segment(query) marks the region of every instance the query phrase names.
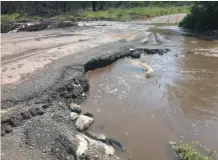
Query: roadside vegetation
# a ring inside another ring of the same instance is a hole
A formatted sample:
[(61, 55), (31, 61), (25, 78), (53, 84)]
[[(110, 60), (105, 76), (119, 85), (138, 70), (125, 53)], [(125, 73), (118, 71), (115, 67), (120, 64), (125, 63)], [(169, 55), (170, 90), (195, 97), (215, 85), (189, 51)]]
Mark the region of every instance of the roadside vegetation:
[(216, 158), (214, 154), (215, 151), (213, 150), (207, 149), (209, 148), (203, 147), (197, 142), (195, 141), (190, 144), (182, 141), (178, 142), (177, 142), (172, 141), (168, 143), (173, 147), (171, 148), (175, 151), (176, 157), (178, 157), (179, 160), (215, 160)]
[(98, 20), (102, 19), (109, 20), (120, 20), (139, 19), (144, 18), (148, 15), (148, 18), (158, 16), (180, 13), (185, 13), (189, 12), (190, 8), (190, 2), (148, 2), (139, 1), (135, 2), (118, 2), (120, 1), (114, 2), (105, 2), (101, 1), (97, 2), (96, 1), (90, 2), (57, 2), (16, 2), (10, 1), (12, 2), (2, 2), (1, 13), (1, 20), (4, 22), (27, 21), (32, 21), (42, 19), (51, 19), (49, 18), (60, 20), (83, 20), (91, 19)]
[(179, 26), (188, 29), (192, 29), (198, 31), (205, 31), (218, 30), (218, 2), (214, 1), (215, 2), (195, 2), (191, 9), (191, 12), (186, 16), (182, 22), (180, 22)]
[(145, 16), (152, 17), (161, 16), (171, 14), (181, 13), (185, 13), (189, 12), (189, 7), (187, 6), (178, 7), (172, 6), (161, 7), (155, 6), (150, 6), (148, 7), (139, 7), (123, 9), (111, 9), (103, 11), (99, 11), (95, 12), (91, 11), (86, 11), (83, 13), (82, 14), (83, 17), (93, 19), (108, 19), (119, 20), (138, 19), (142, 18), (145, 19)]

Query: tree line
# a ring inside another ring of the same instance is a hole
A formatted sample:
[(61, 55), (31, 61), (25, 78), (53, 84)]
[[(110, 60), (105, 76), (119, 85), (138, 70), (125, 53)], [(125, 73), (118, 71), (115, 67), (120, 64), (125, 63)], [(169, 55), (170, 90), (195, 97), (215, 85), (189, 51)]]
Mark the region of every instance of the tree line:
[(175, 2), (168, 1), (170, 2), (140, 1), (89, 1), (31, 1), (2, 1), (1, 4), (1, 14), (22, 13), (23, 13), (30, 15), (47, 16), (52, 16), (61, 12), (61, 13), (66, 12), (77, 12), (82, 10), (91, 9), (94, 11), (103, 10), (105, 10), (109, 8), (120, 8), (125, 7), (123, 8), (140, 7), (145, 7), (151, 5), (164, 6), (175, 5), (177, 6), (190, 4), (190, 2)]

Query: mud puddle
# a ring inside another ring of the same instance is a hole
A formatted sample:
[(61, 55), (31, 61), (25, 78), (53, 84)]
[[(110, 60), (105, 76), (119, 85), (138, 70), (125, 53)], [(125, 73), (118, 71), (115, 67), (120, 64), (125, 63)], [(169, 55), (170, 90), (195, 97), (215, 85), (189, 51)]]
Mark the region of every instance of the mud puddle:
[[(154, 160), (160, 159), (165, 160), (174, 159), (173, 154), (168, 142), (172, 140), (197, 141), (210, 148), (218, 151), (218, 104), (218, 53), (216, 51), (217, 41), (205, 41), (190, 37), (185, 37), (169, 29), (165, 30), (156, 30), (154, 34), (158, 33), (164, 40), (164, 46), (169, 46), (172, 51), (162, 56), (158, 55), (145, 55), (138, 59), (134, 59), (125, 58), (107, 67), (94, 70), (87, 73), (87, 77), (90, 84), (90, 91), (88, 94), (88, 98), (82, 105), (83, 110), (89, 112), (94, 113), (96, 121), (91, 129), (96, 132), (101, 132), (120, 141), (124, 146), (127, 153), (118, 153), (126, 159), (130, 159), (139, 160), (143, 159)], [(154, 70), (150, 78), (145, 78), (141, 63), (149, 64)]]

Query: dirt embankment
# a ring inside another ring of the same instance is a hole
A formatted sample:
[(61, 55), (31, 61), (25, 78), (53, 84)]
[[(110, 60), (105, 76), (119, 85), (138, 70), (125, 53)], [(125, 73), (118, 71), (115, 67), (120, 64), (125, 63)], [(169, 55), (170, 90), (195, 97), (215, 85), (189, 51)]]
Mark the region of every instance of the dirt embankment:
[(73, 21), (62, 21), (54, 20), (56, 21), (48, 20), (44, 20), (44, 21), (26, 22), (4, 22), (4, 20), (1, 24), (1, 33), (13, 32), (26, 31), (30, 31), (30, 32), (34, 31), (38, 31), (46, 29), (62, 28), (76, 26), (78, 25)]
[(72, 104), (81, 104), (85, 99), (89, 90), (89, 86), (88, 82), (85, 78), (85, 73), (90, 70), (106, 66), (111, 64), (119, 59), (126, 57), (139, 58), (141, 54), (159, 54), (161, 55), (169, 51), (168, 49), (146, 49), (142, 48), (130, 49), (131, 48), (118, 52), (114, 52), (110, 54), (102, 55), (90, 59), (85, 63), (78, 63), (74, 65), (64, 67), (62, 75), (59, 79), (53, 86), (46, 89), (45, 90), (25, 99), (15, 100), (6, 100), (2, 101), (2, 109), (6, 109), (6, 113), (1, 113), (2, 119), (2, 130), (1, 134), (2, 138), (2, 147), (3, 159), (53, 159), (118, 159), (114, 152), (116, 150), (124, 151), (122, 145), (116, 141), (94, 133), (90, 133), (87, 129), (83, 130), (78, 129), (78, 122), (83, 116), (84, 114), (87, 119), (80, 122), (85, 122), (94, 118), (91, 113), (79, 114), (77, 119), (75, 122), (72, 112)]

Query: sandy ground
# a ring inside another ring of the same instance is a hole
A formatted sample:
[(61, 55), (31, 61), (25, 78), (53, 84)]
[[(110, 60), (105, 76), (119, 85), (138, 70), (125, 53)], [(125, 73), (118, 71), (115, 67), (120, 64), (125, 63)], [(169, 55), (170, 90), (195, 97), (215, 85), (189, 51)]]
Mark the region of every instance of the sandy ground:
[[(78, 23), (80, 27), (71, 27), (62, 29), (54, 30), (46, 30), (35, 32), (30, 32), (8, 33), (1, 35), (1, 85), (6, 85), (16, 83), (27, 78), (34, 72), (41, 69), (46, 65), (53, 61), (69, 55), (72, 55), (106, 43), (114, 42), (122, 40), (123, 41), (131, 41), (139, 37), (146, 37), (148, 34), (147, 29), (148, 31), (149, 25), (145, 27), (144, 23), (166, 23), (169, 16), (164, 16), (162, 17), (154, 18), (150, 21), (145, 21), (143, 20), (131, 22), (108, 22), (104, 21), (98, 22), (80, 22)], [(174, 18), (176, 20), (177, 15), (171, 15), (172, 23)], [(178, 17), (184, 16), (183, 14)]]
[[(34, 32), (25, 32), (6, 34), (2, 35), (1, 51), (2, 65), (1, 84), (4, 85), (18, 82), (29, 74), (33, 72), (42, 68), (53, 61), (61, 58), (68, 55), (73, 54), (79, 51), (83, 51), (106, 43), (117, 41), (122, 39), (126, 39), (128, 41), (135, 39), (138, 33), (134, 29), (129, 27), (128, 30), (119, 29), (119, 25), (120, 26), (125, 24), (121, 24), (110, 22), (105, 22), (108, 26), (98, 26), (92, 27), (88, 24), (90, 27), (84, 29), (80, 28), (69, 28), (61, 30), (57, 30)], [(108, 31), (111, 26), (111, 33)]]

